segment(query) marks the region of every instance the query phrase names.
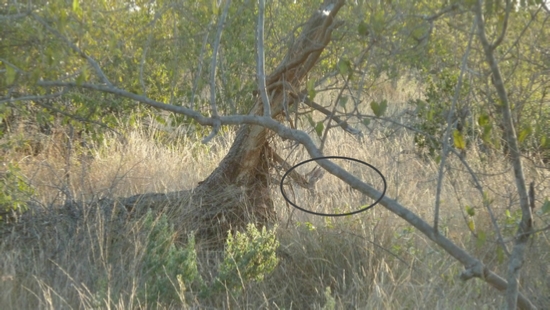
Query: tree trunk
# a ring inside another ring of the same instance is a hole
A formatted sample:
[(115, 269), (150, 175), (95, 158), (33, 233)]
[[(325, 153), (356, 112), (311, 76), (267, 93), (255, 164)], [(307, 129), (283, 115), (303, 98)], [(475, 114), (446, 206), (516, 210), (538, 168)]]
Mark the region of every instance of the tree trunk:
[[(268, 130), (258, 125), (244, 125), (239, 128), (236, 138), (229, 151), (219, 165), (195, 190), (197, 197), (202, 197), (203, 205), (196, 211), (207, 215), (199, 217), (201, 230), (208, 235), (214, 235), (225, 234), (229, 228), (237, 229), (250, 222), (261, 224), (266, 224), (276, 219), (276, 214), (270, 194), (270, 182), (269, 171), (271, 164), (271, 157), (268, 139)], [(332, 31), (336, 26), (333, 17), (342, 6), (345, 1), (325, 1), (324, 8), (330, 3), (337, 2), (330, 16), (324, 15), (321, 10), (314, 13), (303, 28), (302, 32), (290, 47), (288, 52), (282, 63), (266, 78), (267, 93), (271, 98), (271, 107), (272, 117), (276, 119), (282, 119), (285, 104), (290, 107), (298, 97), (295, 90), (299, 90), (306, 75), (313, 67), (324, 49), (330, 41)], [(250, 113), (261, 115), (263, 111), (261, 96), (257, 96), (256, 104)], [(220, 203), (219, 193), (223, 193), (221, 199), (225, 203)]]
[[(185, 229), (195, 231), (198, 238), (214, 241), (224, 240), (228, 230), (239, 229), (251, 222), (264, 225), (277, 219), (270, 193), (270, 150), (268, 140), (268, 130), (258, 125), (242, 125), (228, 153), (213, 172), (194, 190), (192, 196), (193, 202), (186, 214)], [(293, 41), (286, 56), (282, 62), (266, 79), (266, 90), (270, 98), (272, 118), (283, 120), (284, 105), (291, 107), (299, 97), (298, 93), (306, 75), (315, 65), (324, 49), (330, 41), (332, 32), (340, 23), (334, 22), (334, 17), (345, 1), (341, 0), (326, 0), (322, 7), (326, 8), (330, 3), (335, 4), (330, 15), (322, 10), (316, 11), (303, 27), (300, 36)], [(139, 201), (146, 201), (145, 205), (162, 204), (161, 195), (151, 197), (137, 196), (123, 202), (124, 205), (135, 204)], [(256, 95), (256, 102), (250, 113), (259, 115), (263, 113), (262, 98)], [(188, 193), (181, 192), (164, 195), (171, 201), (188, 197)]]

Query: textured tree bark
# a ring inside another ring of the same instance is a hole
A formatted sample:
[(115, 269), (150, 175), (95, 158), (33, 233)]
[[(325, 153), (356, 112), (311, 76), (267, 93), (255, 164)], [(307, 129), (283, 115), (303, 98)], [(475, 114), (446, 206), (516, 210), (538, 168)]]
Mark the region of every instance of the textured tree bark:
[[(270, 181), (269, 172), (272, 156), (269, 146), (267, 129), (257, 125), (244, 125), (239, 128), (236, 138), (229, 151), (219, 165), (195, 190), (195, 197), (200, 197), (203, 203), (201, 207), (196, 209), (197, 214), (193, 217), (197, 219), (199, 235), (211, 236), (225, 234), (228, 229), (241, 227), (250, 221), (260, 224), (266, 224), (275, 220), (276, 215), (270, 193)], [(282, 62), (266, 79), (266, 90), (270, 97), (271, 116), (276, 119), (282, 119), (284, 106), (291, 106), (298, 97), (297, 93), (306, 75), (315, 65), (324, 49), (330, 41), (332, 31), (339, 24), (334, 22), (334, 17), (345, 1), (325, 1), (322, 7), (327, 7), (331, 2), (335, 5), (328, 17), (320, 10), (314, 13), (306, 23), (301, 34), (289, 48), (287, 55)], [(263, 105), (259, 95), (250, 114), (263, 114)], [(219, 204), (220, 199), (225, 202)]]

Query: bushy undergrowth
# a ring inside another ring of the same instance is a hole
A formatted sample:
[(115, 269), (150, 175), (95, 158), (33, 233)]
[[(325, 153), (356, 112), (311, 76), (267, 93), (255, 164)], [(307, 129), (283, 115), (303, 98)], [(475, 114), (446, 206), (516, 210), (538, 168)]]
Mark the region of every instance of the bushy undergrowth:
[(13, 218), (28, 210), (27, 205), (28, 201), (32, 196), (34, 192), (33, 188), (28, 183), (24, 176), (21, 173), (21, 171), (18, 165), (13, 163), (4, 163), (0, 175), (0, 224), (8, 219)]
[(245, 288), (246, 284), (251, 281), (262, 282), (266, 276), (273, 272), (278, 262), (276, 251), (279, 246), (279, 243), (273, 231), (268, 231), (265, 226), (259, 231), (254, 224), (249, 224), (245, 232), (236, 232), (234, 237), (230, 232), (228, 235), (225, 251), (224, 259), (219, 268), (217, 276), (211, 288), (205, 291), (205, 296), (213, 292), (218, 292), (224, 290), (234, 293), (238, 293)]
[[(71, 179), (55, 178), (67, 169), (64, 159), (41, 157), (39, 161), (21, 161), (19, 174), (33, 177), (24, 179), (33, 190), (32, 198), (43, 204), (22, 217), (18, 222), (0, 228), (0, 309), (184, 309), (188, 308), (315, 309), (422, 309), (477, 308), (498, 309), (504, 300), (502, 295), (479, 280), (461, 283), (457, 277), (463, 267), (396, 216), (377, 206), (365, 213), (351, 217), (329, 219), (313, 217), (304, 213), (288, 211), (276, 188), (272, 193), (281, 221), (277, 229), (258, 228), (252, 225), (246, 230), (229, 235), (225, 246), (212, 265), (201, 244), (185, 231), (181, 231), (182, 213), (160, 208), (149, 212), (142, 217), (126, 218), (123, 213), (100, 213), (94, 203), (83, 204), (76, 212), (54, 205), (63, 188), (73, 189), (75, 197), (108, 193), (114, 196), (126, 196), (138, 192), (191, 188), (213, 170), (226, 151), (232, 136), (214, 143), (199, 163), (193, 152), (194, 143), (182, 139), (179, 144), (164, 149), (143, 131), (129, 133), (127, 143), (119, 146), (116, 139), (95, 147), (86, 164), (75, 154)], [(414, 136), (405, 136), (393, 142), (374, 140), (362, 143), (330, 132), (325, 152), (363, 158), (383, 172), (389, 182), (388, 195), (396, 198), (425, 219), (432, 219), (435, 184), (432, 178), (437, 165), (401, 153), (403, 146), (414, 146)], [(443, 190), (440, 229), (446, 236), (484, 261), (493, 270), (505, 275), (507, 258), (495, 241), (491, 220), (476, 193), (469, 188), (470, 177), (456, 168), (450, 181), (446, 179)], [(519, 214), (509, 207), (516, 199), (505, 161), (492, 160), (490, 169), (473, 158), (468, 161), (477, 171), (505, 171), (499, 174), (480, 174), (480, 179), (490, 190), (491, 206), (508, 244), (516, 230)], [(522, 269), (522, 290), (539, 305), (548, 304), (547, 258), (549, 247), (547, 231), (540, 231), (531, 243), (527, 260)], [(361, 195), (350, 194), (329, 183), (325, 189), (323, 181), (315, 201), (301, 200), (297, 190), (296, 202), (307, 207), (309, 202), (319, 203), (329, 211), (345, 206), (364, 206)], [(536, 228), (548, 225), (550, 207), (544, 205), (543, 191), (537, 191)], [(548, 186), (548, 173), (541, 169), (536, 174), (526, 170), (529, 177), (537, 180), (537, 189)], [(475, 225), (471, 231), (467, 225), (470, 219)], [(450, 158), (450, 166), (457, 164)]]
[(189, 234), (186, 246), (178, 246), (175, 242), (175, 232), (165, 213), (156, 219), (150, 210), (143, 220), (142, 232), (147, 234), (141, 266), (141, 284), (138, 295), (149, 304), (178, 302), (185, 304), (185, 296), (188, 291), (194, 292), (202, 299), (207, 299), (217, 295), (226, 293), (238, 296), (250, 281), (262, 282), (266, 276), (273, 272), (278, 262), (276, 253), (279, 243), (273, 230), (268, 230), (264, 227), (260, 230), (253, 224), (248, 225), (245, 232), (228, 233), (223, 259), (219, 266), (214, 279), (209, 283), (204, 281), (198, 271), (198, 261), (194, 236)]
[(199, 289), (202, 284), (202, 280), (198, 272), (194, 235), (189, 235), (186, 247), (175, 246), (175, 232), (172, 225), (164, 214), (156, 218), (150, 210), (143, 220), (143, 232), (148, 234), (143, 256), (141, 269), (142, 275), (142, 281), (139, 293), (140, 297), (145, 297), (150, 304), (160, 300), (167, 302), (179, 301), (183, 293), (189, 288)]

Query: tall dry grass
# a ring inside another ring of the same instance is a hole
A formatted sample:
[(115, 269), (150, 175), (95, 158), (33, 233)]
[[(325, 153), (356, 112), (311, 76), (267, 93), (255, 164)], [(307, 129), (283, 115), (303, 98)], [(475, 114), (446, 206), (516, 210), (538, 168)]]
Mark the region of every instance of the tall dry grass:
[[(97, 211), (100, 197), (128, 196), (148, 192), (166, 192), (193, 188), (213, 170), (227, 151), (234, 135), (229, 132), (205, 147), (198, 140), (150, 125), (126, 130), (126, 141), (121, 141), (115, 134), (85, 152), (75, 149), (68, 151), (62, 142), (53, 141), (36, 157), (17, 158), (22, 170), (36, 190), (36, 207), (16, 225), (4, 226), (0, 241), (0, 309), (357, 309), (499, 309), (503, 303), (504, 296), (478, 279), (462, 283), (457, 276), (463, 267), (401, 219), (379, 206), (355, 216), (339, 218), (318, 217), (288, 208), (278, 191), (278, 184), (273, 185), (273, 194), (280, 220), (276, 233), (280, 241), (279, 266), (261, 283), (248, 283), (241, 295), (223, 294), (204, 299), (191, 292), (181, 293), (181, 301), (150, 303), (139, 297), (138, 288), (144, 278), (139, 266), (144, 253), (144, 237), (139, 219), (121, 221), (118, 217)], [(437, 180), (437, 163), (413, 153), (412, 135), (384, 123), (360, 140), (335, 130), (331, 131), (324, 152), (329, 155), (350, 156), (373, 164), (383, 173), (388, 183), (387, 195), (394, 197), (427, 221), (432, 222)], [(480, 258), (493, 270), (505, 274), (507, 260), (499, 255), (487, 210), (482, 208), (482, 198), (472, 185), (471, 178), (458, 161), (450, 158), (442, 193), (441, 230), (455, 242)], [(517, 203), (511, 168), (503, 159), (480, 155), (474, 148), (468, 156), (468, 163), (477, 171), (506, 238), (510, 240), (515, 230)], [(531, 242), (521, 274), (521, 290), (542, 308), (550, 304), (550, 281), (548, 275), (550, 244), (548, 232), (541, 232)], [(293, 199), (302, 206), (322, 212), (353, 209), (368, 204), (372, 201), (352, 191), (338, 180), (325, 175), (312, 193), (293, 185)], [(550, 184), (548, 170), (537, 168), (526, 160), (527, 179), (536, 181), (539, 207)], [(308, 157), (288, 142), (277, 141), (277, 150), (293, 164)], [(378, 176), (358, 165), (337, 161), (377, 187), (381, 183)], [(60, 206), (68, 199), (81, 200), (82, 213), (77, 216)], [(549, 217), (538, 212), (535, 226), (540, 228), (549, 223)], [(476, 213), (472, 218), (465, 214), (465, 206), (475, 207)], [(467, 220), (475, 221), (474, 233), (469, 231)], [(208, 274), (208, 264), (202, 260), (201, 270)], [(484, 243), (479, 240), (480, 232), (487, 234)], [(175, 214), (168, 209), (164, 212), (170, 216)], [(511, 219), (505, 213), (510, 206)]]

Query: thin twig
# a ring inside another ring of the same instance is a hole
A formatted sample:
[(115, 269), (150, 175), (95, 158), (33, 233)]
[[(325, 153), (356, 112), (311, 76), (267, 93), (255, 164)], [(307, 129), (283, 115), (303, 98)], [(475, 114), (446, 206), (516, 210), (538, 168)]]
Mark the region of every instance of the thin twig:
[(343, 92), (347, 89), (351, 76), (351, 75), (348, 76), (344, 78), (346, 78), (344, 86), (341, 88), (336, 99), (331, 112), (327, 116), (328, 119), (326, 128), (321, 139), (320, 151), (321, 150), (322, 151), (325, 145), (326, 140), (330, 129), (330, 124), (333, 119), (335, 115), (337, 106), (338, 106), (338, 102), (342, 97)]
[[(223, 11), (218, 24), (217, 32), (213, 48), (213, 53), (211, 65), (210, 76), (210, 101), (212, 117), (214, 119), (219, 119), (219, 115), (217, 110), (216, 101), (216, 81), (215, 83), (217, 64), (217, 57), (222, 34), (225, 24), (225, 20), (228, 14), (228, 10), (231, 2), (231, 0), (227, 0)], [(220, 128), (220, 124), (219, 120), (214, 122), (214, 125), (210, 134), (202, 140), (202, 143), (206, 144), (213, 138), (216, 136)]]
[[(529, 205), (529, 201), (521, 157), (516, 133), (512, 118), (510, 104), (507, 92), (504, 86), (499, 66), (494, 54), (494, 48), (500, 44), (501, 37), (504, 37), (504, 30), (500, 35), (495, 44), (491, 45), (487, 39), (482, 11), (482, 0), (477, 0), (475, 10), (478, 27), (478, 36), (481, 42), (484, 52), (486, 60), (491, 70), (493, 83), (499, 98), (502, 104), (502, 112), (505, 137), (510, 153), (510, 158), (514, 171), (516, 187), (519, 197), (522, 214), (522, 218), (516, 234), (516, 239), (508, 266), (508, 284), (506, 290), (506, 301), (508, 309), (513, 310), (517, 308), (518, 302), (522, 308), (535, 308), (529, 300), (524, 301), (520, 298), (518, 301), (519, 292), (519, 272), (522, 267), (527, 246), (528, 239), (533, 230), (532, 223), (532, 212)], [(507, 5), (506, 20), (511, 9), (510, 0), (507, 0)]]
[(0, 21), (7, 20), (13, 20), (23, 18), (31, 14), (30, 12), (26, 12), (24, 13), (12, 14), (4, 15), (0, 15)]
[[(313, 101), (308, 97), (307, 92), (303, 92), (302, 95), (302, 100), (305, 104), (318, 111), (326, 115), (327, 116), (331, 115), (331, 111), (317, 103)], [(360, 135), (361, 131), (350, 126), (347, 122), (347, 121), (342, 120), (339, 116), (333, 115), (332, 118), (337, 124), (339, 126), (345, 131), (353, 135)]]
[(266, 87), (265, 62), (264, 39), (264, 24), (265, 4), (265, 0), (259, 0), (258, 22), (256, 30), (256, 44), (257, 56), (256, 60), (257, 66), (257, 77), (258, 87), (263, 105), (263, 115), (266, 117), (271, 117), (271, 110), (269, 98), (267, 94)]
[(506, 33), (508, 24), (510, 9), (511, 11), (511, 2), (510, 0), (506, 0), (506, 5), (505, 14), (503, 22), (501, 31), (498, 37), (493, 44), (490, 45), (491, 50), (494, 51), (502, 42)]
[(198, 62), (198, 71), (193, 83), (193, 85), (189, 107), (192, 108), (194, 107), (194, 101), (196, 94), (200, 78), (201, 78), (204, 55), (206, 52), (206, 48), (208, 40), (209, 35), (209, 31), (208, 31), (212, 25), (211, 21), (210, 24), (205, 28), (207, 28), (207, 32), (206, 32), (201, 50)]
[(4, 97), (0, 99), (0, 104), (3, 103), (7, 102), (11, 103), (17, 101), (37, 101), (51, 99), (58, 98), (65, 94), (67, 91), (67, 89), (65, 89), (60, 92), (54, 93), (55, 94), (41, 95), (24, 96), (18, 97)]

